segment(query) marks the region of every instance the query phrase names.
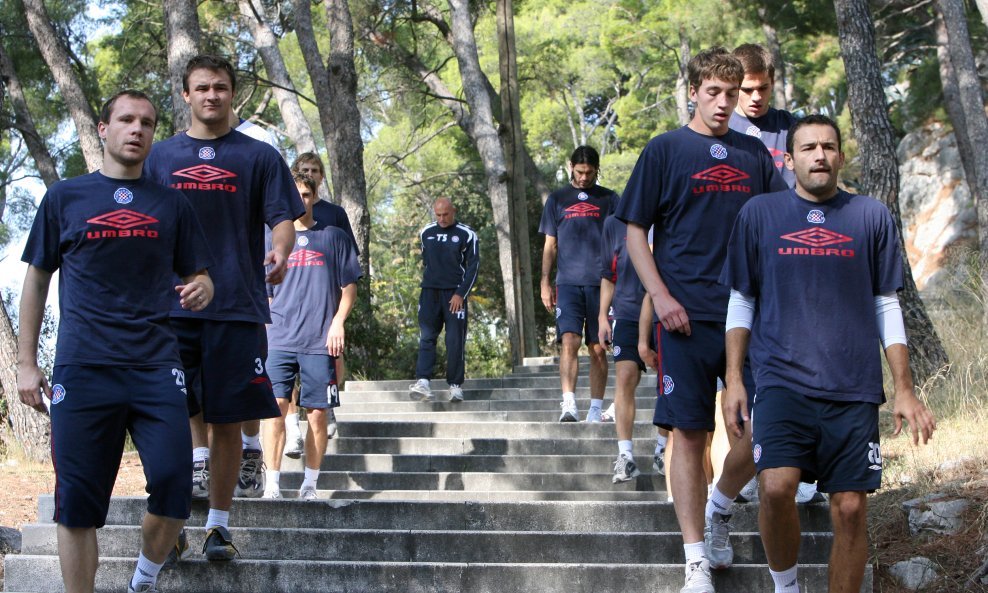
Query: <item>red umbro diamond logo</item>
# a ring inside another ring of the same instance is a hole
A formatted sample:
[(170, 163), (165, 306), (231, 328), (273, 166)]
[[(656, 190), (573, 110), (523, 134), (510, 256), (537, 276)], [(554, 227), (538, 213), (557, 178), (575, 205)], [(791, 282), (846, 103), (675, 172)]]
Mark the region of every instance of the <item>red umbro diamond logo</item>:
[(732, 184), (749, 178), (750, 176), (745, 172), (725, 164), (721, 164), (697, 173), (691, 177), (694, 179), (710, 181), (722, 184)]
[(784, 235), (780, 238), (814, 247), (824, 247), (853, 241), (853, 238), (846, 236), (824, 228), (815, 227)]
[(121, 209), (86, 220), (88, 223), (101, 225), (123, 230), (130, 229), (139, 226), (159, 223), (158, 219), (152, 217), (141, 213), (126, 209)]
[(321, 260), (324, 256), (324, 254), (317, 251), (305, 249), (301, 249), (291, 253), (288, 260), (296, 265), (311, 265), (311, 263)]
[(566, 212), (584, 215), (591, 212), (596, 212), (600, 210), (600, 207), (584, 202), (579, 202), (565, 209)]
[(204, 165), (198, 165), (173, 172), (174, 175), (193, 179), (200, 182), (211, 182), (219, 179), (237, 177), (235, 173), (212, 166), (203, 164)]

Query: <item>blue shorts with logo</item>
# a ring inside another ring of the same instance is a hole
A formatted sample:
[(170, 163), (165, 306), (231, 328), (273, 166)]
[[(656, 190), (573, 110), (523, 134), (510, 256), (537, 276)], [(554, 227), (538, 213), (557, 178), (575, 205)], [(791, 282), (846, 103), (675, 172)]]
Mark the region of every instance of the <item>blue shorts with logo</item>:
[(573, 333), (584, 336), (587, 345), (599, 342), (598, 335), (599, 294), (600, 290), (599, 286), (581, 286), (561, 285), (556, 287), (556, 304), (555, 309), (557, 333), (556, 341), (560, 344), (564, 333)]
[(271, 383), (264, 366), (267, 355), (267, 338), (264, 324), (241, 321), (221, 321), (173, 317), (170, 322), (173, 330), (178, 338), (180, 355), (186, 372), (189, 395), (188, 401), (189, 415), (193, 416), (202, 411), (205, 423), (232, 423), (281, 416), (274, 398)]
[(55, 367), (52, 384), (51, 431), (53, 460), (56, 476), (54, 522), (72, 528), (99, 528), (105, 524), (110, 498), (123, 452), (127, 432), (129, 432), (141, 458), (147, 482), (148, 512), (159, 516), (185, 520), (189, 517), (191, 509), (191, 437), (188, 420), (183, 370), (175, 368), (129, 368), (65, 365)]
[[(666, 429), (699, 430), (714, 431), (717, 410), (716, 399), (718, 379), (724, 377), (726, 365), (725, 338), (725, 323), (691, 320), (691, 335), (677, 332), (666, 332), (659, 323), (655, 325), (658, 338), (659, 381), (653, 424)], [(750, 366), (746, 360), (743, 379), (746, 390), (749, 410), (753, 404), (755, 391), (754, 381)]]
[(641, 372), (646, 371), (646, 366), (640, 357), (638, 351), (638, 322), (619, 319), (615, 319), (612, 333), (613, 357), (615, 362), (626, 361), (635, 362)]
[(773, 468), (790, 467), (801, 469), (803, 482), (816, 481), (820, 492), (873, 492), (881, 486), (882, 467), (877, 404), (865, 402), (841, 402), (808, 397), (784, 388), (768, 388), (757, 394), (752, 415), (753, 440), (753, 455), (757, 471)]
[(275, 397), (281, 399), (291, 399), (296, 378), (300, 379), (301, 384), (299, 405), (307, 409), (322, 409), (339, 407), (340, 403), (335, 367), (336, 358), (326, 354), (307, 354), (276, 350), (271, 350), (268, 356), (266, 366), (273, 385)]

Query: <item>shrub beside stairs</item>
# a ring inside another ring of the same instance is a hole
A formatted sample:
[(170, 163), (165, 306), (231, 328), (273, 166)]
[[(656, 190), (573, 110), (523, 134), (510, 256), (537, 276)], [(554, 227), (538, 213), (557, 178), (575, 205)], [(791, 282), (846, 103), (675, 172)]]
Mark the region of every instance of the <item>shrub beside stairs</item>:
[[(523, 593), (625, 592), (678, 593), (683, 583), (682, 545), (672, 504), (667, 502), (664, 479), (650, 469), (656, 429), (650, 423), (655, 394), (655, 374), (645, 375), (638, 390), (634, 450), (643, 476), (624, 484), (611, 484), (611, 472), (616, 450), (614, 424), (559, 423), (558, 370), (552, 359), (534, 358), (502, 378), (466, 380), (464, 403), (447, 403), (448, 392), (438, 390), (435, 404), (410, 401), (406, 381), (349, 381), (338, 412), (339, 434), (330, 441), (318, 484), (321, 500), (312, 503), (292, 500), (302, 480), (302, 461), (285, 458), (282, 469), (283, 500), (236, 499), (231, 516), (231, 531), (242, 556), (231, 563), (207, 563), (199, 554), (162, 573), (158, 586), (166, 593), (291, 593), (374, 592)], [(62, 592), (51, 497), (40, 499), (38, 523), (24, 526), (22, 554), (5, 557), (5, 591), (30, 593)], [(146, 505), (142, 497), (119, 497), (112, 500), (106, 527), (98, 531), (102, 558), (96, 581), (99, 593), (125, 593), (140, 544), (139, 526)], [(757, 529), (757, 505), (739, 505), (733, 521), (735, 564), (730, 570), (713, 572), (718, 593), (752, 593), (773, 591)], [(799, 573), (803, 593), (826, 592), (826, 566), (832, 539), (827, 505), (800, 507), (803, 531)], [(188, 529), (190, 544), (197, 550), (204, 540), (205, 502), (195, 502)], [(582, 361), (577, 403), (584, 415), (589, 405), (587, 360)], [(613, 399), (613, 366), (605, 402)], [(871, 591), (871, 569), (861, 591)]]

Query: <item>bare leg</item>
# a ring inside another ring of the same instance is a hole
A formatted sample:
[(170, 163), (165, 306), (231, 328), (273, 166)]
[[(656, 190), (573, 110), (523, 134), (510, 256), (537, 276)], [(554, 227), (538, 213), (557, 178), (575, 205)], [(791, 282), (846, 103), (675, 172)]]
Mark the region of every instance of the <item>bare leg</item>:
[(324, 409), (308, 408), (306, 413), (309, 431), (308, 429), (305, 441), (305, 467), (311, 469), (319, 469), (323, 458), (326, 452), (328, 439), (327, 433), (328, 415), (329, 408)]
[(344, 388), (346, 380), (345, 371), (346, 373), (346, 366), (343, 353), (340, 353), (335, 360), (335, 369), (338, 389), (342, 392)]
[(717, 483), (718, 490), (732, 500), (737, 497), (741, 490), (756, 473), (751, 447), (751, 423), (747, 422), (745, 426), (745, 434), (740, 438), (735, 438), (723, 464), (723, 470)]
[(674, 431), (675, 447), (672, 454), (672, 466), (666, 475), (671, 475), (670, 484), (674, 498), (674, 505), (684, 542), (688, 544), (703, 541), (704, 511), (706, 500), (706, 479), (703, 467), (703, 459), (709, 433), (704, 430), (682, 430), (675, 427)]
[[(770, 570), (780, 572), (789, 569), (797, 563), (800, 540), (800, 526), (795, 496), (801, 473), (800, 468), (784, 468), (764, 469), (759, 475), (759, 495), (760, 499), (759, 518), (759, 527)], [(833, 549), (839, 549), (835, 538)]]
[(705, 485), (708, 485), (712, 483), (714, 474), (714, 469), (711, 457), (712, 455), (712, 448), (713, 434), (715, 433), (708, 432), (706, 435), (706, 442), (703, 454), (703, 468), (705, 480)]
[(249, 421), (245, 421), (241, 423), (241, 429), (244, 435), (249, 436), (255, 436), (259, 434), (260, 428), (260, 420), (253, 420)]
[(286, 435), (285, 418), (290, 409), (290, 400), (282, 398), (275, 398), (281, 412), (281, 417), (263, 420), (263, 446), (265, 466), (269, 469), (275, 471), (280, 471), (282, 457), (284, 452)]
[(144, 518), (142, 528), (142, 551), (145, 557), (156, 564), (164, 563), (169, 553), (173, 548), (185, 521), (156, 515), (147, 512)]
[(578, 358), (578, 353), (581, 343), (581, 336), (571, 332), (563, 333), (562, 341), (560, 347), (560, 361), (559, 365), (561, 386), (563, 393), (570, 392), (575, 392), (579, 365)]
[[(58, 524), (57, 529), (57, 541), (61, 571), (66, 593), (93, 593), (95, 588), (95, 576), (98, 565), (98, 546), (95, 528), (71, 528)], [(174, 544), (177, 534), (170, 543)]]
[(831, 494), (830, 503), (834, 537), (829, 567), (829, 593), (859, 593), (862, 584), (867, 557), (867, 547), (868, 543), (866, 510), (867, 501), (865, 492), (839, 492)]
[(591, 398), (602, 399), (605, 391), (608, 371), (608, 365), (605, 348), (597, 343), (592, 343), (588, 345), (590, 357), (590, 390)]
[(241, 423), (229, 423), (225, 424), (212, 424), (212, 442), (210, 448), (211, 467), (209, 500), (211, 509), (229, 511), (232, 505), (233, 495), (238, 479), (242, 455), (241, 430)]
[(202, 412), (194, 416), (190, 417), (189, 421), (192, 437), (192, 444), (193, 448), (209, 447), (207, 426), (204, 422)]
[(618, 440), (632, 440), (633, 427), (636, 411), (635, 392), (640, 380), (640, 373), (637, 363), (630, 361), (620, 361), (615, 363), (616, 371), (615, 405), (616, 411), (616, 429)]

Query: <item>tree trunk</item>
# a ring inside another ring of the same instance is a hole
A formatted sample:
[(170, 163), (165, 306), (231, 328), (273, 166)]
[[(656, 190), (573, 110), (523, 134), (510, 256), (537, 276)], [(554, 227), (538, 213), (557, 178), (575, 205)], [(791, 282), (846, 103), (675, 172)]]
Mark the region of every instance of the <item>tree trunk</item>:
[(173, 112), (173, 132), (186, 131), (191, 125), (191, 114), (189, 106), (184, 102), (182, 80), (188, 61), (200, 53), (201, 34), (197, 11), (197, 0), (171, 0), (163, 2), (165, 21), (165, 29), (168, 47), (167, 55)]
[(4, 305), (0, 302), (0, 398), (6, 400), (7, 416), (0, 425), (0, 438), (6, 451), (19, 447), (29, 459), (39, 462), (46, 462), (50, 460), (51, 449), (50, 440), (51, 430), (49, 417), (21, 403), (16, 386), (16, 365), (17, 353), (16, 340), (9, 317)]
[(522, 351), (519, 330), (519, 313), (516, 307), (518, 287), (515, 282), (513, 261), (515, 257), (512, 248), (512, 224), (509, 199), (505, 158), (495, 127), (490, 98), (485, 87), (469, 7), (469, 0), (448, 0), (452, 13), (451, 26), (453, 37), (453, 47), (459, 68), (463, 91), (470, 109), (472, 139), (483, 163), (495, 224), (511, 352), (514, 364), (520, 364)]
[(689, 98), (688, 64), (691, 58), (691, 53), (689, 39), (684, 26), (679, 26), (679, 40), (680, 44), (678, 60), (678, 73), (675, 85), (674, 93), (679, 121), (680, 125), (686, 125), (690, 122), (689, 107)]
[(858, 140), (862, 174), (861, 183), (867, 193), (885, 203), (889, 209), (898, 228), (903, 270), (903, 290), (900, 296), (909, 339), (910, 364), (917, 384), (921, 385), (949, 363), (947, 355), (926, 311), (915, 284), (904, 246), (898, 197), (899, 187), (898, 166), (891, 124), (889, 120), (875, 42), (874, 28), (867, 0), (834, 0), (837, 17), (839, 40), (848, 85), (848, 99), (855, 136)]
[[(937, 17), (938, 57), (943, 53), (943, 41), (946, 41), (946, 52), (949, 56), (949, 64), (956, 86), (956, 102), (960, 108), (959, 120), (955, 118), (955, 113), (949, 111), (961, 151), (966, 180), (976, 203), (978, 223), (980, 273), (983, 295), (988, 299), (988, 155), (982, 147), (988, 146), (988, 118), (985, 114), (985, 103), (970, 42), (963, 0), (936, 0)], [(961, 136), (965, 136), (965, 142), (961, 145)], [(947, 82), (943, 88), (947, 95)], [(969, 158), (964, 158), (966, 148)], [(941, 67), (945, 60), (941, 57)]]
[(528, 209), (525, 181), (525, 164), (523, 153), (524, 140), (521, 116), (512, 0), (497, 0), (497, 24), (501, 87), (501, 118), (503, 147), (505, 155), (509, 182), (509, 199), (511, 210), (513, 249), (517, 256), (513, 261), (514, 273), (519, 280), (516, 303), (519, 314), (521, 357), (534, 356), (538, 348), (535, 336), (534, 287), (532, 272)]
[(30, 31), (58, 86), (76, 128), (82, 153), (89, 171), (95, 171), (102, 166), (102, 149), (97, 129), (97, 116), (85, 95), (81, 82), (72, 67), (68, 51), (61, 43), (52, 25), (42, 0), (22, 0)]
[(766, 46), (771, 54), (775, 66), (774, 91), (774, 107), (778, 109), (787, 109), (786, 94), (786, 70), (780, 43), (776, 29), (771, 23), (767, 13), (767, 9), (764, 5), (759, 7), (757, 11), (761, 25), (763, 33), (766, 39)]
[(0, 77), (9, 94), (14, 113), (14, 124), (27, 145), (30, 154), (35, 162), (38, 172), (46, 186), (50, 186), (60, 179), (55, 162), (36, 128), (12, 60), (0, 42)]
[(273, 84), (272, 91), (276, 100), (289, 137), (299, 153), (316, 151), (316, 143), (310, 126), (303, 113), (296, 90), (290, 77), (282, 55), (278, 46), (278, 40), (271, 28), (267, 23), (263, 3), (252, 0), (239, 0), (239, 10), (249, 25), (255, 47), (263, 62), (267, 77)]

